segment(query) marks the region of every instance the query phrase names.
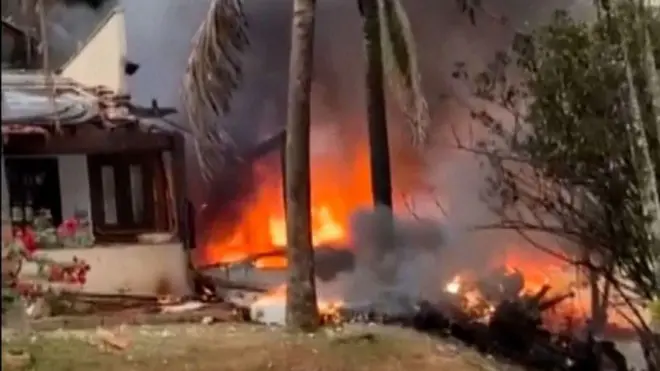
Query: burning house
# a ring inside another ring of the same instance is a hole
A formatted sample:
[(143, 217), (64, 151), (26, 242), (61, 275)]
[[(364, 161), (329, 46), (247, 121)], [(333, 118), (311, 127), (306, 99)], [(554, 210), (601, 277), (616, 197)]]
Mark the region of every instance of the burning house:
[[(161, 108), (154, 102), (151, 108), (133, 105), (124, 85), (125, 74), (135, 72), (135, 66), (128, 68), (125, 57), (123, 12), (111, 12), (76, 55), (60, 68), (58, 74), (48, 75), (33, 69), (2, 69), (3, 198), (3, 222), (19, 228), (31, 223), (41, 210), (48, 211), (54, 225), (73, 217), (86, 218), (94, 237), (95, 244), (89, 248), (48, 250), (44, 252), (56, 259), (77, 256), (87, 261), (93, 268), (85, 289), (95, 292), (110, 292), (152, 293), (165, 290), (172, 294), (182, 294), (188, 291), (182, 235), (186, 229), (182, 212), (184, 193), (183, 139), (180, 134), (167, 128), (160, 119), (177, 111), (170, 108)], [(16, 56), (12, 51), (6, 56)]]

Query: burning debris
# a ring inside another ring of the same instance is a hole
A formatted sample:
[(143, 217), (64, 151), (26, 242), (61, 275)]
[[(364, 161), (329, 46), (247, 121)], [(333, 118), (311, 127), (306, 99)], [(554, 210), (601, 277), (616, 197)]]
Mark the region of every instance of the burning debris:
[[(493, 270), (483, 277), (470, 279), (465, 276), (457, 276), (448, 282), (435, 301), (421, 300), (414, 306), (414, 300), (404, 295), (392, 295), (384, 300), (390, 303), (400, 301), (396, 306), (382, 306), (375, 302), (359, 304), (336, 300), (319, 300), (319, 310), (325, 325), (338, 326), (351, 322), (365, 322), (406, 326), (437, 336), (450, 336), (489, 354), (508, 359), (531, 369), (546, 370), (627, 370), (626, 360), (610, 341), (598, 341), (589, 335), (582, 339), (568, 330), (560, 332), (552, 331), (547, 324), (557, 320), (552, 311), (573, 298), (574, 292), (554, 293), (550, 284), (542, 284), (539, 288), (531, 289), (522, 272), (514, 269), (501, 268)], [(285, 319), (286, 286), (279, 287), (258, 298), (250, 306), (250, 319), (270, 324), (283, 324)]]
[(347, 318), (408, 326), (433, 335), (453, 337), (484, 352), (508, 359), (531, 369), (544, 370), (613, 370), (628, 370), (625, 358), (610, 341), (598, 341), (588, 335), (582, 340), (569, 331), (553, 332), (548, 329), (547, 321), (553, 317), (547, 313), (574, 296), (572, 292), (550, 295), (551, 285), (545, 284), (534, 291), (526, 290), (525, 278), (520, 271), (502, 268), (493, 271), (481, 279), (471, 280), (458, 276), (447, 283), (444, 290), (435, 301), (420, 301), (413, 313), (391, 315), (376, 312), (372, 309), (341, 308), (343, 315)]
[[(255, 321), (272, 325), (283, 325), (285, 322), (286, 296), (286, 285), (281, 285), (276, 288), (266, 295), (259, 298), (250, 305), (250, 317)], [(320, 299), (317, 303), (321, 320), (324, 324), (339, 325), (343, 320), (340, 311), (344, 303), (340, 300), (326, 300)]]

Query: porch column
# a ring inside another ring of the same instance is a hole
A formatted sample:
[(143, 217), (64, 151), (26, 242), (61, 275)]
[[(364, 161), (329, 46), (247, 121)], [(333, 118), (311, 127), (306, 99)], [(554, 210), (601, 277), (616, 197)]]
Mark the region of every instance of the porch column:
[[(8, 225), (10, 222), (10, 207), (8, 187), (7, 179), (7, 175), (5, 172), (5, 159), (2, 155), (0, 165), (0, 173), (2, 192), (1, 197), (1, 218), (2, 226)], [(6, 232), (3, 227), (3, 234)]]

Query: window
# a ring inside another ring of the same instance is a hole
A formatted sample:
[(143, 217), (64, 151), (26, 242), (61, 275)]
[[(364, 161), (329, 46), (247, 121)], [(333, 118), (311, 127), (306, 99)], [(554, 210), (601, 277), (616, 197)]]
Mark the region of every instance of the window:
[(54, 158), (10, 158), (5, 158), (10, 207), (10, 216), (12, 223), (17, 226), (21, 226), (32, 223), (37, 212), (46, 210), (51, 214), (54, 225), (59, 225), (62, 220), (62, 211), (58, 160)]
[(94, 155), (88, 156), (89, 173), (92, 204), (92, 219), (96, 238), (102, 241), (115, 241), (134, 240), (137, 234), (167, 229), (167, 205), (165, 179), (162, 159), (159, 152), (140, 152), (138, 153), (129, 153)]

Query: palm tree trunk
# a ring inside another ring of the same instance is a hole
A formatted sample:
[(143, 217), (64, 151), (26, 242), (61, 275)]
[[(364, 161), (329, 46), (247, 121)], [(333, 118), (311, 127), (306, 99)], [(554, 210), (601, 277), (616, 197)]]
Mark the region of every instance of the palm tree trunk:
[(385, 99), (384, 86), (384, 73), (382, 56), (381, 33), (378, 4), (378, 0), (358, 0), (358, 5), (363, 17), (363, 34), (366, 57), (366, 78), (365, 83), (367, 99), (367, 114), (371, 169), (372, 194), (374, 206), (383, 206), (392, 209), (392, 193), (391, 174)]
[(310, 100), (313, 65), (313, 53), (315, 18), (315, 0), (293, 0), (294, 7), (292, 23), (292, 39), (290, 60), (286, 142), (285, 149), (285, 196), (287, 240), (288, 275), (286, 321), (289, 328), (296, 331), (315, 331), (319, 325), (319, 318), (316, 297), (314, 269), (314, 255), (311, 231), (310, 132)]
[(370, 159), (371, 181), (373, 202), (376, 212), (378, 231), (371, 242), (378, 248), (372, 251), (376, 254), (368, 257), (368, 261), (372, 266), (372, 270), (381, 284), (389, 285), (394, 283), (397, 277), (396, 260), (390, 255), (395, 245), (392, 212), (392, 193), (391, 174), (384, 83), (384, 73), (380, 10), (378, 0), (358, 0), (358, 6), (363, 18), (363, 36), (365, 52), (365, 83)]

